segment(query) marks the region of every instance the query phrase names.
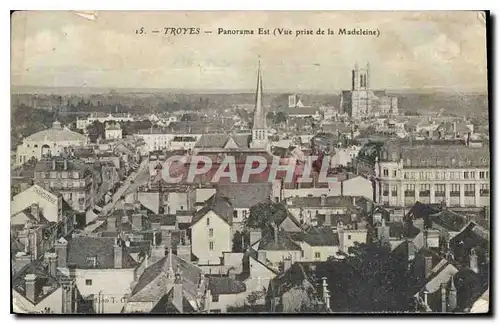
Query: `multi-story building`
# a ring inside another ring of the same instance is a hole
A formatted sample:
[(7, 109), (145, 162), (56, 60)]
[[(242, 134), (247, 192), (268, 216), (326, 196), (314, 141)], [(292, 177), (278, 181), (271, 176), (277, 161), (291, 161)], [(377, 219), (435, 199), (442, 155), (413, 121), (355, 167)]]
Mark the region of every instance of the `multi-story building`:
[(58, 192), (62, 194), (63, 198), (75, 211), (82, 212), (94, 204), (94, 174), (86, 164), (78, 160), (72, 159), (55, 158), (48, 160), (42, 160), (37, 163), (35, 167), (35, 172), (34, 183), (53, 192)]
[(424, 203), (443, 203), (447, 206), (476, 207), (481, 207), (489, 205), (490, 198), (489, 147), (472, 147), (450, 141), (439, 144), (428, 142), (415, 143), (405, 142), (388, 142), (381, 148), (378, 160), (375, 164), (375, 175), (377, 180), (376, 195), (379, 202), (393, 206), (411, 206), (417, 201)]

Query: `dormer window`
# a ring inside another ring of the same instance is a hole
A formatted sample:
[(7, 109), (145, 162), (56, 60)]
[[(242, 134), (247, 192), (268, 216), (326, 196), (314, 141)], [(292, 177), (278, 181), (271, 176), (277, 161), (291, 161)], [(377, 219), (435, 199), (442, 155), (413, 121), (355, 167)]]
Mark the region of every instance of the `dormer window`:
[(210, 219), (211, 218), (207, 217), (207, 226), (211, 225), (210, 224)]

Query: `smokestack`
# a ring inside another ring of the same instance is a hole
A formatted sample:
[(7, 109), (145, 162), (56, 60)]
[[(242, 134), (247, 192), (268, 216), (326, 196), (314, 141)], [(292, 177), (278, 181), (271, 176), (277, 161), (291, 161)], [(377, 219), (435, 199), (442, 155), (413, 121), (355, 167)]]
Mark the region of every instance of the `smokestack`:
[(424, 270), (425, 278), (429, 278), (429, 277), (431, 274), (433, 264), (432, 263), (432, 256), (425, 256), (424, 259)]
[(35, 304), (35, 300), (37, 296), (36, 285), (36, 280), (37, 276), (34, 274), (27, 274), (25, 277), (25, 288), (26, 298)]
[(477, 255), (475, 251), (475, 249), (471, 249), (470, 254), (470, 269), (476, 273), (479, 273), (478, 262)]

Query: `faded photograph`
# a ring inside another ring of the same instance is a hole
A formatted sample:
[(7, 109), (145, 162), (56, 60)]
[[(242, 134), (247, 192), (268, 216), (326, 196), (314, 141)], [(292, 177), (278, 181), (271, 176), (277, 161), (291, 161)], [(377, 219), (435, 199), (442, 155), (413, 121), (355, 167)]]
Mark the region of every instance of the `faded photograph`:
[(490, 252), (490, 145), (486, 35), (489, 13), (472, 11), (413, 12), (315, 11), (16, 11), (11, 16), (11, 157), (10, 248), (12, 314), (278, 314), (283, 313), (314, 314), (460, 314), (489, 312)]

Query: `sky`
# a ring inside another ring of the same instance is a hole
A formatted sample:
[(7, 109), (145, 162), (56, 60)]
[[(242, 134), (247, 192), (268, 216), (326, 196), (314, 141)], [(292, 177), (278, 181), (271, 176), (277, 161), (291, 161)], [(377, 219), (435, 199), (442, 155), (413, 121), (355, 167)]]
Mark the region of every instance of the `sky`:
[[(11, 62), (11, 82), (13, 86), (58, 87), (148, 88), (224, 90), (255, 90), (257, 63), (260, 56), (265, 90), (315, 91), (328, 92), (351, 88), (351, 70), (356, 62), (361, 66), (370, 63), (370, 87), (378, 89), (417, 89), (437, 88), (455, 91), (487, 91), (486, 26), (479, 12), (338, 12), (330, 11), (261, 12), (257, 11), (239, 12), (201, 12), (189, 11), (167, 12), (156, 11), (146, 12), (95, 11), (92, 15), (61, 11), (15, 12), (12, 19)], [(326, 36), (218, 35), (217, 28), (234, 29), (287, 28), (292, 30), (329, 28), (337, 32), (339, 28), (351, 29), (356, 28), (380, 30), (380, 36)], [(167, 35), (150, 33), (165, 27), (193, 27), (202, 29), (199, 35)], [(140, 35), (135, 31), (142, 27), (148, 33)]]

